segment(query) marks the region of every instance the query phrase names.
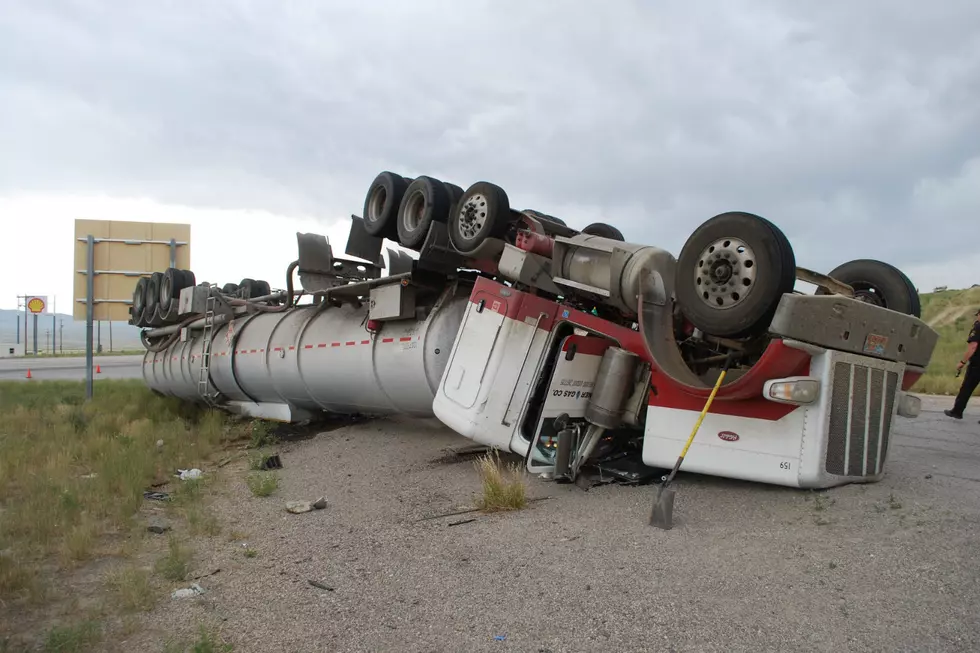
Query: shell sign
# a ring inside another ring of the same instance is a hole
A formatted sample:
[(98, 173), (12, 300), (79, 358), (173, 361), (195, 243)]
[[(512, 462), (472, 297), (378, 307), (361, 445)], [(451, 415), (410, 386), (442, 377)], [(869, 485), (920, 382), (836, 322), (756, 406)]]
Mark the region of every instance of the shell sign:
[(46, 311), (46, 298), (35, 296), (29, 298), (27, 302), (27, 309), (33, 314), (40, 314)]

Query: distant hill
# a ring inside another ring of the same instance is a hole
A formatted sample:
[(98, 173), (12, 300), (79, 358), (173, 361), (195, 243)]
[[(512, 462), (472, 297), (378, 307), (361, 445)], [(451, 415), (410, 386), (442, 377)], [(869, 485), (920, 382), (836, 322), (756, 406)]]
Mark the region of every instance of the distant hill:
[[(70, 315), (58, 314), (54, 316), (50, 314), (38, 317), (38, 336), (39, 350), (45, 347), (45, 332), (52, 329), (52, 317), (56, 318), (59, 342), (63, 335), (65, 350), (85, 349), (86, 326), (83, 321), (76, 322)], [(17, 321), (20, 319), (21, 343), (24, 342), (24, 312), (0, 308), (0, 342), (7, 346), (14, 346), (17, 334)], [(112, 335), (112, 346), (113, 350), (128, 349), (142, 349), (139, 333), (139, 329), (124, 322), (113, 322), (111, 327)], [(109, 322), (102, 322), (101, 327), (101, 341), (104, 351), (108, 351), (110, 342), (109, 333)], [(33, 320), (29, 319), (27, 325), (32, 328)], [(33, 350), (33, 340), (30, 348)]]
[(940, 333), (940, 339), (927, 372), (912, 390), (916, 392), (934, 394), (956, 394), (963, 377), (955, 378), (956, 365), (966, 348), (966, 339), (973, 322), (975, 310), (980, 309), (980, 286), (968, 289), (960, 290), (946, 290), (938, 292), (920, 294), (922, 309), (922, 319)]

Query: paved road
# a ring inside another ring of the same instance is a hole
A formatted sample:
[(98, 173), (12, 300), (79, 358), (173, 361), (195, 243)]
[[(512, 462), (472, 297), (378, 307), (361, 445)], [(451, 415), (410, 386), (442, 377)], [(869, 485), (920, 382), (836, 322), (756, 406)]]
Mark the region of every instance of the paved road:
[[(26, 380), (28, 368), (31, 373), (32, 380), (85, 380), (85, 357), (64, 357), (62, 358), (18, 358), (0, 359), (0, 380)], [(120, 379), (141, 378), (142, 356), (138, 355), (126, 356), (96, 356), (93, 363), (101, 368), (101, 373), (95, 376), (96, 379)]]

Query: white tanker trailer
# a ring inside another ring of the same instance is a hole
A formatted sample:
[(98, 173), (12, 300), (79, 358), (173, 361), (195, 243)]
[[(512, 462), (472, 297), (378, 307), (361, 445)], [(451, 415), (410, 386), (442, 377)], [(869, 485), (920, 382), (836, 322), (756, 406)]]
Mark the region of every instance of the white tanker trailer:
[[(577, 483), (597, 475), (636, 483), (672, 466), (726, 361), (730, 368), (683, 464), (688, 471), (797, 487), (822, 487), (881, 479), (894, 415), (917, 416), (920, 403), (908, 391), (929, 363), (938, 335), (920, 320), (919, 298), (911, 282), (895, 267), (873, 260), (851, 261), (824, 275), (797, 266), (790, 242), (775, 224), (746, 212), (723, 213), (699, 225), (676, 257), (661, 248), (625, 242), (617, 228), (598, 222), (578, 232), (558, 219), (532, 210), (513, 211), (504, 189), (483, 181), (464, 189), (426, 176), (410, 179), (385, 171), (371, 183), (361, 218), (353, 215), (346, 258), (337, 258), (324, 236), (298, 233), (299, 258), (288, 266), (284, 290), (250, 279), (220, 287), (196, 281), (191, 272), (171, 269), (140, 280), (133, 298), (132, 323), (144, 328), (144, 380), (158, 393), (267, 419), (298, 422), (325, 413), (432, 416), (473, 441), (524, 456), (530, 471)], [(389, 248), (386, 276), (382, 247), (385, 238), (418, 252), (418, 258)], [(797, 278), (817, 286), (816, 295), (795, 291)]]

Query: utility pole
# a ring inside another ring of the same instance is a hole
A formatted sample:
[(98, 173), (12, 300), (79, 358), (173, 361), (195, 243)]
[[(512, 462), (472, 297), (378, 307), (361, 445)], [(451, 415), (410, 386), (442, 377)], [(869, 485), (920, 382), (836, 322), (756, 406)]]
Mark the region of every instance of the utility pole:
[[(50, 330), (46, 329), (45, 332), (46, 337), (45, 348), (45, 352), (49, 351), (50, 337), (51, 333)], [(52, 349), (51, 351), (52, 355), (54, 353)]]
[(64, 321), (63, 318), (60, 322), (60, 329), (58, 341), (59, 341), (59, 351), (63, 354), (63, 335)]
[(112, 329), (112, 323), (111, 319), (108, 323), (109, 327), (109, 351), (112, 352), (113, 350)]

